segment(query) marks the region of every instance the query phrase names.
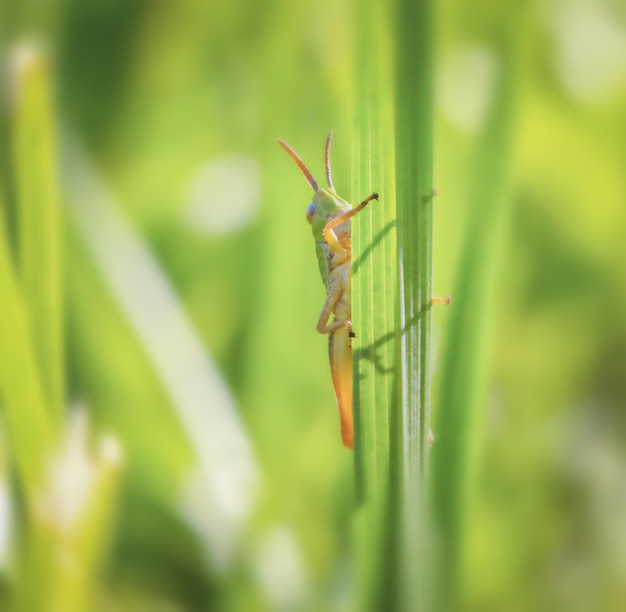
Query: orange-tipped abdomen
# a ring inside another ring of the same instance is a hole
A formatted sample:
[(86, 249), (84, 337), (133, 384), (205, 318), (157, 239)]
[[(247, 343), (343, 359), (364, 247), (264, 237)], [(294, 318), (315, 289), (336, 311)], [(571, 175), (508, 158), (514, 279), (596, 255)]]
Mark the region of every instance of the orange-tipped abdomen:
[(353, 389), (352, 355), (351, 340), (348, 329), (341, 328), (329, 334), (329, 357), (333, 382), (339, 409), (343, 444), (349, 448), (353, 448), (353, 420), (352, 401)]

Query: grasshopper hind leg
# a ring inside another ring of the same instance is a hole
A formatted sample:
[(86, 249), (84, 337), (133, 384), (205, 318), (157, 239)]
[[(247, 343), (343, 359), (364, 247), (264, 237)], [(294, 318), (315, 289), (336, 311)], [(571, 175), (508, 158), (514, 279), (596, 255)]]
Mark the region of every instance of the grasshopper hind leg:
[(344, 319), (336, 319), (331, 323), (327, 323), (337, 302), (341, 296), (343, 291), (338, 282), (332, 282), (329, 287), (327, 298), (320, 314), (316, 328), (319, 333), (324, 334), (331, 333), (339, 329), (344, 328), (351, 332), (352, 328), (352, 324), (350, 320)]

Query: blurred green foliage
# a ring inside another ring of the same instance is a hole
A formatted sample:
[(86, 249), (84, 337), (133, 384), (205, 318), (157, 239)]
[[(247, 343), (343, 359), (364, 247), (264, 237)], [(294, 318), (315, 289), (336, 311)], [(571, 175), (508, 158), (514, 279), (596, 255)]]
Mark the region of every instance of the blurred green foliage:
[[(353, 601), (351, 523), (354, 510), (353, 457), (341, 445), (324, 339), (313, 330), (324, 296), (305, 215), (309, 189), (274, 140), (286, 138), (319, 176), (322, 171), (322, 143), (329, 128), (334, 129), (333, 171), (338, 193), (349, 194), (355, 81), (354, 22), (369, 4), (275, 0), (234, 2), (112, 0), (37, 2), (0, 0), (3, 108), (0, 141), (3, 205), (14, 260), (19, 250), (19, 212), (12, 144), (11, 53), (26, 39), (48, 50), (54, 69), (62, 215), (62, 275), (67, 403), (84, 403), (94, 428), (113, 432), (122, 446), (126, 467), (119, 503), (100, 560), (95, 606), (97, 610), (234, 609), (347, 609)], [(477, 471), (467, 512), (456, 597), (461, 609), (622, 610), (626, 601), (626, 410), (626, 207), (626, 16), (622, 4), (609, 0), (548, 0), (525, 5), (523, 42), (515, 78), (517, 117), (511, 136), (511, 223), (502, 232), (489, 320), (481, 324), (489, 337), (481, 415), (474, 429)], [(435, 184), (441, 194), (435, 203), (434, 294), (452, 293), (458, 281), (468, 226), (490, 208), (473, 194), (499, 182), (487, 166), (476, 176), (476, 159), (505, 60), (500, 35), (517, 27), (521, 4), (486, 0), (468, 3), (436, 2)], [(172, 381), (164, 380), (162, 346), (171, 346), (183, 389), (194, 395), (189, 347), (170, 337), (167, 316), (145, 333), (125, 300), (139, 300), (148, 325), (161, 302), (153, 284), (135, 273), (136, 248), (151, 254), (197, 338), (220, 374), (206, 408), (231, 405), (221, 392), (227, 387), (240, 420), (226, 425), (221, 438), (227, 447), (234, 430), (252, 445), (249, 457), (236, 437), (219, 487), (226, 500), (196, 499), (190, 475), (201, 454), (220, 441), (221, 419), (213, 428), (198, 420), (197, 439)], [(450, 342), (442, 342), (459, 302), (434, 312), (434, 407), (457, 382), (442, 368)], [(228, 489), (237, 467), (249, 460), (257, 473), (244, 493)], [(89, 212), (93, 201), (121, 215), (123, 232), (110, 234), (112, 225)], [(109, 260), (124, 244), (127, 229), (131, 236), (127, 267)], [(22, 502), (14, 501), (11, 526), (22, 524)], [(2, 286), (0, 317), (8, 317), (10, 297)], [(6, 550), (0, 556), (7, 586), (12, 572)], [(15, 353), (3, 344), (0, 364), (11, 363)], [(9, 443), (7, 465), (20, 462)], [(228, 535), (221, 554), (219, 533)]]

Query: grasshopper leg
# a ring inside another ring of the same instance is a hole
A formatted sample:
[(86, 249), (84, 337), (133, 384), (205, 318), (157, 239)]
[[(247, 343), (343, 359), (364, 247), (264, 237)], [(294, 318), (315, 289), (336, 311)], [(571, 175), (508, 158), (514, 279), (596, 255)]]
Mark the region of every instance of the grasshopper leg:
[(338, 282), (332, 282), (328, 291), (328, 295), (321, 312), (316, 328), (319, 333), (324, 334), (330, 333), (340, 328), (344, 327), (351, 331), (351, 321), (347, 320), (336, 320), (329, 324), (328, 321), (335, 305), (341, 296), (343, 290)]
[(445, 297), (433, 296), (431, 300), (432, 305), (438, 304), (442, 304), (449, 305), (452, 301), (450, 296)]
[(324, 228), (323, 232), (324, 238), (332, 251), (340, 255), (347, 255), (347, 253), (340, 243), (334, 231), (334, 228), (343, 223), (360, 212), (371, 200), (378, 200), (378, 193), (373, 193), (354, 208), (328, 222)]

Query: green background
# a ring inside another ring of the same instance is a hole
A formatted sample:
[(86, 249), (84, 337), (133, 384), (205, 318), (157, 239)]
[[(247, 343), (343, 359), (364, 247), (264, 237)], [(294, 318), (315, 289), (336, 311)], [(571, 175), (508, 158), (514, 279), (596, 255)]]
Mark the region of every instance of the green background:
[[(369, 3), (268, 1), (216, 2), (125, 0), (0, 2), (0, 29), (4, 78), (3, 173), (10, 176), (11, 59), (17, 45), (36, 44), (51, 57), (60, 180), (65, 376), (69, 404), (84, 404), (95, 429), (114, 433), (124, 451), (125, 469), (95, 587), (96, 610), (349, 609), (354, 596), (351, 535), (354, 507), (353, 460), (341, 443), (324, 339), (314, 331), (324, 297), (305, 211), (311, 193), (296, 168), (275, 143), (278, 136), (290, 142), (321, 181), (325, 133), (334, 129), (333, 173), (336, 191), (355, 202), (368, 194), (350, 194), (355, 80), (354, 22)], [(479, 326), (485, 392), (473, 435), (476, 466), (461, 563), (458, 602), (466, 610), (622, 610), (626, 593), (626, 10), (617, 0), (567, 0), (529, 3), (441, 1), (435, 6), (435, 201), (434, 294), (452, 295), (452, 306), (434, 311), (434, 429), (436, 453), (438, 403), (458, 382), (443, 365), (455, 349), (449, 322), (460, 302), (454, 288), (473, 284), (464, 274), (464, 258), (482, 244), (465, 245), (474, 223), (490, 212), (480, 196), (498, 187), (498, 149), (481, 165), (480, 148), (497, 84), (510, 65), (501, 47), (502, 32), (521, 32), (514, 73), (515, 112), (510, 124), (508, 216), (499, 229), (497, 261), (477, 261), (495, 268), (487, 316)], [(182, 416), (186, 406), (204, 403), (225, 420)], [(13, 218), (11, 180), (4, 178), (8, 219)], [(173, 337), (179, 316), (188, 323), (190, 335)], [(194, 457), (209, 449), (199, 469)], [(2, 569), (9, 586), (11, 561)], [(462, 359), (476, 359), (465, 346)]]

